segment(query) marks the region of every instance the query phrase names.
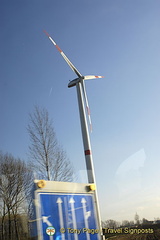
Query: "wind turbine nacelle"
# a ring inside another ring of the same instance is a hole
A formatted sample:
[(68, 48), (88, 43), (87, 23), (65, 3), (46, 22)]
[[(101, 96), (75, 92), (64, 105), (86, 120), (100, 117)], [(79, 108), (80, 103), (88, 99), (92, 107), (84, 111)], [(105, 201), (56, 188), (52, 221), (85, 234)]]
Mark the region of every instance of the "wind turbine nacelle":
[(74, 86), (79, 82), (83, 80), (88, 80), (92, 79), (103, 78), (103, 76), (88, 75), (84, 76), (80, 76), (80, 77), (73, 80), (69, 82), (68, 86), (69, 88)]
[(77, 83), (84, 79), (83, 75), (82, 77), (77, 78), (69, 82), (68, 87), (69, 88), (75, 86), (76, 86)]

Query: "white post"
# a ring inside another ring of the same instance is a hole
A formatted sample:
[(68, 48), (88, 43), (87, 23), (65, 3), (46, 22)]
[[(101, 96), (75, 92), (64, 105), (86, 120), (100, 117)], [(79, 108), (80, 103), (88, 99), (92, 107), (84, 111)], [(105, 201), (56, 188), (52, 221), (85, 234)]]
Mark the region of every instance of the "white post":
[[(82, 85), (80, 84), (84, 84), (84, 82), (82, 83), (79, 81), (80, 82), (76, 83), (77, 93), (79, 109), (80, 118), (82, 134), (84, 149), (85, 158), (86, 162), (87, 171), (88, 181), (89, 183), (93, 183), (96, 185), (94, 169), (91, 148), (89, 133), (88, 128), (85, 111), (84, 102), (82, 94)], [(98, 221), (98, 226), (100, 230), (101, 232), (102, 230), (101, 225), (101, 221), (100, 214), (98, 198), (97, 194), (97, 190), (95, 190), (95, 197), (97, 209)], [(102, 236), (102, 231), (101, 234)], [(84, 81), (83, 79), (82, 81)]]
[(91, 148), (90, 140), (89, 135), (88, 128), (85, 111), (83, 98), (82, 93), (82, 89), (81, 82), (78, 82), (76, 85), (77, 89), (78, 103), (79, 107), (79, 111), (81, 124), (82, 136), (83, 140), (84, 150), (85, 157), (87, 170), (88, 182), (91, 183), (95, 183), (95, 177), (93, 164)]

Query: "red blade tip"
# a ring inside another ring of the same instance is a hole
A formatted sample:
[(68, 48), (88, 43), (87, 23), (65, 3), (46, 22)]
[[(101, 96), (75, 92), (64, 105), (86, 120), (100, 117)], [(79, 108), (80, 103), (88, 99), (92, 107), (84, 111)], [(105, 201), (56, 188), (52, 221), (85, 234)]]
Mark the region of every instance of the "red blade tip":
[(51, 36), (46, 32), (48, 31), (44, 30), (42, 31), (49, 37)]

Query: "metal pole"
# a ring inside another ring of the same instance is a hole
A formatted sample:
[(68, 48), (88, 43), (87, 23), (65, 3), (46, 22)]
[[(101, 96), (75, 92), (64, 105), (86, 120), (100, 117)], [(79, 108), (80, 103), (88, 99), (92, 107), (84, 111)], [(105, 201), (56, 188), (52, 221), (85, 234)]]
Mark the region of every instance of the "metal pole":
[(82, 89), (81, 82), (79, 82), (76, 84), (77, 90), (78, 101), (79, 107), (79, 111), (81, 124), (82, 136), (83, 140), (84, 150), (85, 157), (87, 170), (88, 182), (91, 183), (95, 183), (95, 177), (93, 164), (91, 148), (90, 140), (89, 135), (87, 121), (84, 107), (84, 103), (82, 93)]
[[(89, 183), (93, 183), (96, 185), (94, 169), (93, 162), (92, 154), (88, 128), (85, 111), (83, 98), (82, 93), (82, 86), (83, 82), (79, 82), (76, 84), (78, 101), (80, 118), (82, 134), (84, 149), (85, 158), (86, 162), (87, 171), (88, 181)], [(95, 190), (95, 197), (97, 209), (98, 221), (99, 229), (102, 231), (101, 224), (100, 212), (99, 208), (99, 204), (98, 199), (97, 190)], [(101, 238), (102, 236), (102, 232), (101, 233)], [(84, 81), (83, 79), (82, 81)]]

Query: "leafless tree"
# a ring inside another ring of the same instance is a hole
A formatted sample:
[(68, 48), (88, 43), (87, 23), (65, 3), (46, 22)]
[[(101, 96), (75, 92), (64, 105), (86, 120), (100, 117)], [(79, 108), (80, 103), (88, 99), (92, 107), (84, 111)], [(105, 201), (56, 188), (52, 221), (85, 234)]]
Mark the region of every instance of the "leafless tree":
[(130, 221), (126, 220), (122, 220), (122, 225), (123, 227), (127, 227), (130, 226)]
[(31, 165), (38, 178), (49, 180), (58, 181), (71, 181), (73, 176), (73, 168), (69, 160), (66, 155), (65, 151), (60, 147), (59, 147), (54, 129), (52, 125), (52, 121), (49, 118), (48, 112), (45, 108), (41, 108), (37, 106), (35, 106), (33, 113), (29, 115), (29, 123), (27, 128), (30, 138), (29, 153), (31, 160)]
[(142, 224), (147, 224), (149, 222), (146, 218), (142, 218)]
[(114, 220), (110, 219), (107, 220), (102, 223), (102, 226), (105, 228), (116, 228), (120, 226), (120, 223)]
[(1, 226), (1, 239), (20, 239), (19, 233), (19, 229), (18, 220), (20, 215), (25, 213), (24, 210), (27, 204), (27, 196), (29, 196), (32, 182), (32, 174), (29, 170), (26, 164), (22, 160), (14, 158), (12, 155), (0, 153), (0, 204)]

